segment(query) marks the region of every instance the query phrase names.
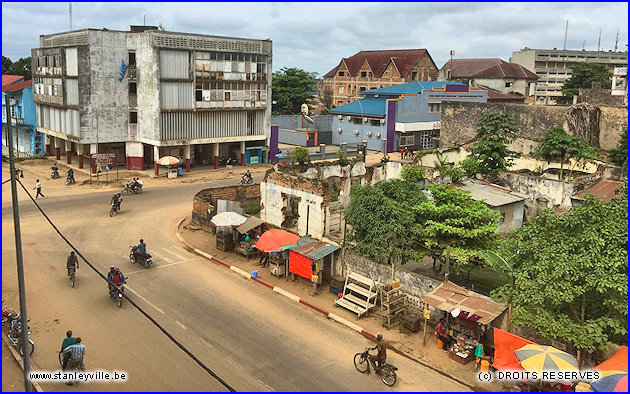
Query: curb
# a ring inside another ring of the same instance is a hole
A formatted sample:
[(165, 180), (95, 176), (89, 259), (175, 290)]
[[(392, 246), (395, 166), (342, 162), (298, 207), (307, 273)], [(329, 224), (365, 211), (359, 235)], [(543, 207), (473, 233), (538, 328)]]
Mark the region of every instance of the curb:
[[(231, 270), (245, 277), (253, 280), (292, 300), (308, 307), (322, 314), (326, 317), (335, 321), (361, 334), (366, 338), (372, 340), (376, 340), (376, 336), (357, 325), (335, 314), (326, 311), (301, 299), (300, 297), (276, 286), (273, 286), (257, 278), (253, 278), (250, 274), (235, 266), (232, 266), (198, 249), (187, 243), (179, 233), (179, 227), (186, 218), (182, 218), (178, 224), (176, 230), (176, 235), (179, 240), (195, 253), (204, 257), (215, 263), (222, 265)], [(407, 354), (402, 351), (390, 346), (391, 350), (400, 355), (440, 374), (450, 379), (469, 388), (474, 391), (479, 391), (479, 388), (446, 373), (438, 369)]]
[[(24, 371), (24, 367), (22, 358), (14, 347), (9, 341), (7, 337), (3, 333), (2, 337), (5, 344), (6, 344), (13, 356), (16, 360), (22, 369)], [(36, 392), (44, 392), (44, 391), (41, 387), (38, 382), (35, 382), (31, 381), (32, 386)]]

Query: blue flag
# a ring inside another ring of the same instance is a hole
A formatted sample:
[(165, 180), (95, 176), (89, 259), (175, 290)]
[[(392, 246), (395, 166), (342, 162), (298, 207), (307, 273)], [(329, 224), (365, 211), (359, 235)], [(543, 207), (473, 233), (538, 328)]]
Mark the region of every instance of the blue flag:
[(121, 62), (121, 63), (120, 71), (118, 75), (118, 79), (121, 83), (122, 82), (126, 74), (128, 67), (128, 66), (123, 59)]

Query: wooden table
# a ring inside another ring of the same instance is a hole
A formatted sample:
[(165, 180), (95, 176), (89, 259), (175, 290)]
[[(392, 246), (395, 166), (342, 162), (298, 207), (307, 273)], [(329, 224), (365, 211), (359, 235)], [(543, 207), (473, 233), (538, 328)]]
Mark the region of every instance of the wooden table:
[(234, 249), (237, 253), (242, 255), (247, 258), (248, 261), (251, 257), (259, 257), (260, 255), (260, 251), (252, 248), (249, 252), (245, 249), (239, 247), (239, 248)]

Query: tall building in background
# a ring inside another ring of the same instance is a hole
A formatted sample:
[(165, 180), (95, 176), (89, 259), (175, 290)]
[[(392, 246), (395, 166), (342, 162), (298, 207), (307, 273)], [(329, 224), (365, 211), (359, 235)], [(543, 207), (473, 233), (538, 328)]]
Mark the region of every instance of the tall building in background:
[(617, 67), (627, 67), (628, 61), (628, 52), (596, 51), (575, 50), (541, 49), (536, 49), (524, 48), (517, 52), (513, 52), (509, 62), (519, 64), (527, 69), (536, 73), (539, 77), (535, 92), (536, 102), (541, 103), (555, 104), (557, 97), (561, 96), (561, 88), (565, 80), (571, 77), (571, 68), (582, 62), (592, 62), (605, 65), (610, 68), (611, 72)]
[(266, 159), (266, 141), (270, 127), (272, 41), (169, 32), (150, 26), (131, 26), (130, 31), (86, 29), (40, 36), (40, 47), (32, 49), (33, 93), (37, 108), (37, 129), (46, 135), (47, 154), (52, 154), (53, 147), (58, 160), (63, 149), (69, 164), (75, 152), (82, 168), (83, 159), (94, 153), (118, 153), (119, 161), (129, 169), (142, 169), (153, 166), (156, 159), (167, 154), (181, 158), (188, 170), (191, 163), (217, 165), (219, 156), (239, 156), (243, 164), (259, 162)]

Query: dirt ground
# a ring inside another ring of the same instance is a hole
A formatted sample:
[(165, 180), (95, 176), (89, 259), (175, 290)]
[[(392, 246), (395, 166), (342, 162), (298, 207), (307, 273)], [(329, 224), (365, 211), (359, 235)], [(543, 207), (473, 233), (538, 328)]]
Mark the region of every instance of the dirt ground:
[(247, 272), (258, 271), (258, 277), (270, 285), (277, 286), (297, 296), (322, 309), (336, 314), (362, 327), (372, 334), (381, 333), (394, 349), (426, 366), (449, 376), (460, 382), (468, 385), (475, 389), (485, 391), (503, 391), (501, 383), (478, 383), (475, 377), (475, 362), (470, 362), (464, 366), (448, 358), (448, 353), (438, 348), (432, 327), (428, 326), (426, 336), (426, 344), (423, 345), (423, 334), (422, 327), (418, 333), (402, 332), (397, 328), (387, 329), (382, 326), (380, 316), (375, 311), (365, 317), (358, 318), (355, 314), (345, 309), (335, 306), (336, 295), (330, 292), (328, 288), (319, 288), (315, 296), (311, 295), (312, 285), (307, 280), (299, 277), (295, 281), (288, 280), (284, 277), (278, 278), (271, 274), (268, 267), (258, 267), (258, 259), (253, 258), (249, 260), (234, 252), (224, 252), (216, 249), (216, 237), (209, 232), (190, 225), (190, 216), (179, 227), (180, 234), (188, 243), (226, 263), (237, 267)]

